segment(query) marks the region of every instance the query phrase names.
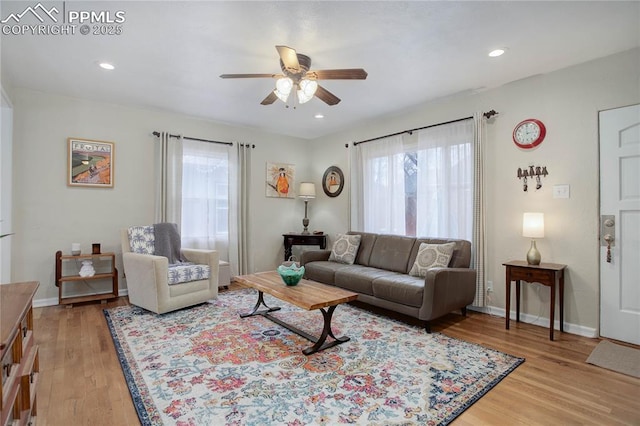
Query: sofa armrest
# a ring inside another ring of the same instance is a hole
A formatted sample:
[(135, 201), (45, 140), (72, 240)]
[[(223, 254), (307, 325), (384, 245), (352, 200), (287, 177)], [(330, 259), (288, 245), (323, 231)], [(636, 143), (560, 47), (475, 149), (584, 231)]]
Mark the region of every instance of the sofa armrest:
[(210, 288), (217, 288), (219, 279), (219, 252), (215, 250), (192, 249), (184, 248), (180, 250), (182, 255), (187, 261), (197, 264), (209, 265), (210, 269)]
[(203, 264), (208, 265), (212, 267), (219, 263), (219, 253), (215, 250), (191, 249), (186, 248), (182, 248), (181, 251), (182, 256), (188, 261), (198, 264)]
[[(153, 304), (157, 304), (157, 298), (167, 298), (169, 293), (168, 286), (168, 260), (166, 257), (128, 252), (123, 254), (123, 261), (127, 282), (127, 286), (130, 300), (134, 301), (144, 299), (153, 299)], [(145, 306), (140, 303), (139, 306)]]
[(423, 296), (423, 304), (420, 310), (420, 319), (427, 321), (445, 315), (451, 311), (463, 308), (472, 303), (474, 299), (476, 290), (476, 270), (467, 268), (433, 268), (428, 270), (425, 279), (425, 286)]
[(330, 258), (331, 250), (309, 250), (307, 251), (303, 251), (301, 257), (300, 261), (301, 265), (305, 265), (307, 263), (315, 261), (326, 261)]

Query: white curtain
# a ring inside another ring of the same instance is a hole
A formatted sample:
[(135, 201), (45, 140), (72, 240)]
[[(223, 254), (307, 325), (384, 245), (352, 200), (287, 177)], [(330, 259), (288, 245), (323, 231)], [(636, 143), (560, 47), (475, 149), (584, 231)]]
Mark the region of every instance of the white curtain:
[(196, 141), (185, 139), (183, 143), (182, 161), (183, 165), (182, 182), (182, 216), (181, 237), (183, 247), (216, 250), (220, 253), (220, 260), (227, 260), (229, 251), (229, 161), (231, 146), (225, 144)]
[(230, 242), (229, 253), (232, 276), (252, 273), (253, 269), (251, 255), (249, 235), (250, 227), (249, 213), (250, 207), (251, 157), (252, 145), (237, 143), (235, 148), (232, 152), (232, 157), (230, 161), (230, 199), (229, 222)]
[(481, 307), (486, 306), (486, 302), (485, 298), (486, 292), (486, 258), (485, 208), (486, 208), (484, 185), (484, 174), (485, 156), (484, 151), (485, 119), (483, 113), (478, 112), (474, 114), (474, 202), (472, 252), (472, 265), (476, 270), (477, 274), (476, 283), (476, 296), (472, 305)]
[(380, 233), (405, 235), (404, 157), (402, 135), (395, 135), (372, 142), (356, 145), (356, 154), (352, 172), (356, 186), (352, 194), (356, 203), (353, 210), (353, 222), (354, 230)]
[(471, 241), (473, 234), (473, 149), (474, 121), (470, 119), (454, 123), (441, 125), (420, 130), (418, 134), (417, 165), (416, 228), (416, 236), (465, 239)]
[(154, 149), (156, 166), (155, 209), (155, 223), (166, 222), (176, 223), (179, 227), (181, 223), (182, 197), (182, 145), (183, 141), (182, 137), (174, 138), (170, 137), (169, 132), (161, 132)]

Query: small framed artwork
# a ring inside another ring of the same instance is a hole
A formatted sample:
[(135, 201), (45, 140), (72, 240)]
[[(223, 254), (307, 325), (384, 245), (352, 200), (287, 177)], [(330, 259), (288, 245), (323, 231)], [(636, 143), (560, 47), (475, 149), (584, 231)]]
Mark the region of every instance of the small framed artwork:
[(342, 191), (344, 187), (344, 177), (343, 173), (339, 167), (335, 166), (330, 166), (325, 172), (323, 176), (322, 182), (322, 186), (324, 191), (327, 196), (332, 197), (337, 197)]
[(67, 173), (69, 186), (79, 186), (105, 188), (113, 188), (113, 180), (114, 143), (110, 142), (73, 138), (68, 138), (68, 169)]
[(295, 166), (290, 164), (274, 163), (268, 163), (266, 165), (266, 197), (289, 198), (295, 198)]

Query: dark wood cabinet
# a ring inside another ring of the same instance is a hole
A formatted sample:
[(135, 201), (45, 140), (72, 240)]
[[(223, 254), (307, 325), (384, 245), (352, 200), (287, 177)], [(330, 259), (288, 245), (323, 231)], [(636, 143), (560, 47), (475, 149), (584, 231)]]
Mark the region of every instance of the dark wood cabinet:
[(327, 239), (326, 234), (305, 234), (290, 233), (286, 234), (283, 234), (284, 240), (284, 260), (288, 261), (292, 254), (292, 247), (295, 245), (318, 245), (322, 249), (326, 249)]

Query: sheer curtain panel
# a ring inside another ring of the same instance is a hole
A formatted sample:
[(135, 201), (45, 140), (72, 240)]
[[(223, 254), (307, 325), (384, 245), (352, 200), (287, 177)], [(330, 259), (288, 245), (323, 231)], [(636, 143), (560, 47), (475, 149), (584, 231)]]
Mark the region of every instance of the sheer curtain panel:
[(431, 127), (418, 131), (417, 166), (416, 226), (416, 235), (430, 237), (472, 239), (473, 193), (473, 151), (474, 121), (470, 119), (464, 121)]
[(355, 165), (352, 169), (356, 177), (356, 188), (352, 195), (356, 193), (354, 222), (355, 230), (379, 233), (405, 235), (404, 156), (402, 135), (395, 135), (369, 143), (356, 145)]
[(228, 257), (229, 247), (229, 151), (233, 148), (228, 145), (184, 139), (183, 143), (182, 162), (183, 166), (182, 181), (182, 219), (181, 234), (183, 247), (217, 250), (220, 254), (220, 259), (225, 261)]

